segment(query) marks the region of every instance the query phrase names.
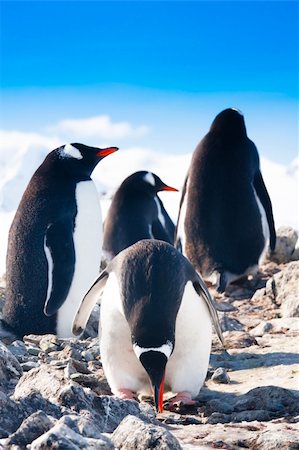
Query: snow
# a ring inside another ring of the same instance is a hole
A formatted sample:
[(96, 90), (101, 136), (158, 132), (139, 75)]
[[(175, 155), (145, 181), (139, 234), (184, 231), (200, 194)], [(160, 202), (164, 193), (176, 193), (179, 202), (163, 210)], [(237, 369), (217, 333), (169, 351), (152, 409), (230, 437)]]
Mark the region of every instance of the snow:
[[(49, 151), (61, 145), (61, 141), (56, 137), (51, 137), (36, 133), (29, 133), (14, 131), (0, 131), (0, 233), (1, 237), (0, 250), (0, 275), (4, 273), (8, 231), (12, 220), (22, 195), (33, 173), (42, 162)], [(179, 155), (158, 153), (148, 148), (136, 147), (132, 148), (124, 148), (100, 162), (94, 172), (93, 177), (101, 197), (103, 219), (107, 212), (112, 194), (123, 180), (132, 173), (139, 170), (149, 170), (158, 175), (166, 184), (181, 189), (183, 184), (190, 161), (192, 153)], [(261, 157), (261, 168), (265, 182), (272, 201), (276, 228), (282, 225), (288, 225), (298, 230), (299, 226), (298, 207), (298, 157), (288, 167)], [(181, 193), (171, 192), (161, 192), (160, 197), (173, 220), (176, 221)]]

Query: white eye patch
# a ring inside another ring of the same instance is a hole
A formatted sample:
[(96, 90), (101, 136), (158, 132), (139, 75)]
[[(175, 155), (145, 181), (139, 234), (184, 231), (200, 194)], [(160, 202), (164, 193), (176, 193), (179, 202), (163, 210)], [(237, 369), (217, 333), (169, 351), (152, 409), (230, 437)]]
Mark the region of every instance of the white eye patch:
[(133, 349), (137, 357), (140, 358), (141, 355), (146, 352), (153, 351), (159, 352), (162, 353), (169, 359), (170, 356), (173, 349), (173, 346), (171, 342), (169, 341), (166, 342), (166, 343), (159, 347), (155, 347), (145, 348), (141, 347), (136, 344), (133, 345)]
[(145, 181), (153, 186), (155, 186), (156, 182), (155, 184), (155, 179), (152, 173), (150, 172), (149, 172), (143, 177), (144, 181)]
[(243, 115), (242, 111), (237, 108), (230, 108), (233, 110), (237, 112), (242, 116), (243, 116)]
[(62, 150), (61, 149), (60, 154), (62, 157), (69, 158), (82, 159), (83, 157), (80, 151), (76, 148), (70, 144), (66, 144)]

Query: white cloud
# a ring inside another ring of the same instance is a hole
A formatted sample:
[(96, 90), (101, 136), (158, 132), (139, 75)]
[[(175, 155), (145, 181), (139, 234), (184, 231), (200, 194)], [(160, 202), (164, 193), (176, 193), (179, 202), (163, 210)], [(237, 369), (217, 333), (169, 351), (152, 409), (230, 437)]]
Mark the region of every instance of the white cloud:
[(98, 115), (100, 116), (78, 119), (66, 119), (61, 121), (57, 124), (48, 128), (49, 131), (54, 132), (60, 135), (68, 137), (67, 141), (74, 142), (77, 138), (81, 142), (87, 139), (93, 138), (94, 139), (115, 139), (136, 138), (141, 137), (148, 133), (149, 129), (147, 126), (143, 125), (135, 127), (127, 121), (119, 122), (113, 122), (109, 115)]
[(23, 193), (31, 177), (36, 169), (41, 164), (48, 152), (61, 145), (59, 140), (36, 133), (30, 133), (15, 131), (0, 130), (0, 210), (8, 212), (13, 211), (16, 209)]
[[(0, 131), (0, 275), (4, 272), (6, 247), (8, 230), (15, 211), (23, 193), (33, 173), (42, 162), (47, 153), (67, 141), (36, 133), (29, 133), (14, 131)], [(139, 170), (148, 170), (157, 174), (166, 183), (181, 190), (191, 157), (191, 153), (177, 155), (169, 153), (165, 154), (141, 147), (123, 149), (101, 161), (95, 170), (93, 176), (100, 193), (105, 192), (109, 193), (101, 201), (104, 218), (110, 203), (109, 198), (123, 180), (132, 173)], [(278, 164), (261, 157), (261, 163), (264, 179), (272, 201), (276, 226), (289, 225), (299, 229), (298, 216), (298, 159), (294, 160), (290, 167)], [(171, 217), (176, 221), (181, 193), (166, 192), (160, 194), (162, 200)]]

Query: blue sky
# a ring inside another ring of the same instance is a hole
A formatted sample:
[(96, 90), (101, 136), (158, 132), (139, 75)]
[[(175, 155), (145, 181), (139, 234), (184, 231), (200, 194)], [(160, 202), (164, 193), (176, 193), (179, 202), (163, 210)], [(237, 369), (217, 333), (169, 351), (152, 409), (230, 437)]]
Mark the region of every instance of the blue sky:
[(189, 2), (157, 1), (111, 2), (99, 1), (35, 1), (31, 2), (1, 1), (1, 128), (40, 132), (52, 124), (68, 118), (85, 118), (106, 114), (114, 121), (129, 121), (136, 126), (145, 125), (150, 129), (145, 136), (118, 144), (147, 146), (156, 151), (190, 152), (207, 131), (213, 118), (220, 110), (230, 106), (237, 106), (244, 112), (249, 137), (255, 141), (261, 153), (277, 162), (288, 163), (297, 155), (298, 147), (298, 2), (292, 1), (197, 1)]

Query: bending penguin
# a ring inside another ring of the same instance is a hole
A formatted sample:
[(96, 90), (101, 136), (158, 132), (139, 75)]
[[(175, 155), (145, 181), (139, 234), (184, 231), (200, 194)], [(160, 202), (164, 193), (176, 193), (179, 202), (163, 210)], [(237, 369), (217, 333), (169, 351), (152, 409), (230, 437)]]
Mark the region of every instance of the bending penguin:
[(212, 328), (213, 323), (219, 338), (223, 342), (217, 315), (210, 295), (202, 280), (188, 260), (171, 245), (160, 240), (142, 240), (118, 254), (101, 274), (84, 298), (74, 321), (73, 332), (76, 336), (83, 331), (91, 311), (102, 292), (100, 323), (99, 327), (101, 359), (106, 377), (113, 393), (121, 398), (128, 399), (133, 398), (138, 394), (150, 395), (154, 391), (155, 404), (158, 411), (162, 411), (164, 389), (177, 394), (171, 402), (180, 401), (186, 404), (194, 404), (193, 398), (198, 394), (206, 376), (211, 348)]
[(32, 177), (24, 193), (10, 229), (8, 243), (6, 275), (6, 298), (3, 314), (4, 323), (8, 324), (18, 335), (55, 333), (61, 337), (72, 337), (72, 321), (82, 298), (89, 286), (98, 277), (101, 259), (102, 231), (101, 211), (96, 188), (90, 177), (91, 173), (101, 159), (119, 149), (115, 147), (102, 149), (76, 143), (65, 145), (50, 152)]
[(247, 136), (243, 115), (237, 109), (226, 109), (216, 116), (208, 133), (197, 146), (193, 155), (183, 190), (180, 207), (177, 231), (177, 243), (181, 240), (183, 252), (205, 279), (217, 285), (218, 292), (224, 292), (227, 285), (240, 278), (256, 272), (261, 258), (270, 238), (270, 249), (275, 250), (276, 236), (271, 202), (260, 169), (258, 152), (256, 146)]
[(121, 251), (140, 240), (152, 238), (159, 239), (174, 244), (175, 226), (166, 211), (162, 202), (157, 194), (161, 191), (176, 191), (178, 190), (167, 185), (156, 175), (150, 172), (144, 171), (138, 171), (126, 178), (117, 190), (113, 198), (104, 224), (103, 253), (104, 264), (108, 262)]

